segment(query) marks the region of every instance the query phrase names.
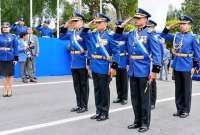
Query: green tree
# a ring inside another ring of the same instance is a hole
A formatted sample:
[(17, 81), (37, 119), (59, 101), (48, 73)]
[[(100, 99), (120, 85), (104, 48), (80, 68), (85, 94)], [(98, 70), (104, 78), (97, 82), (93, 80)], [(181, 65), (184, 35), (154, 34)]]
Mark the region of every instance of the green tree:
[(117, 19), (124, 19), (129, 16), (132, 16), (135, 12), (135, 10), (137, 6), (137, 0), (110, 0), (109, 2), (115, 7), (117, 16)]
[[(2, 21), (8, 21), (11, 23), (15, 23), (18, 18), (22, 17), (24, 18), (27, 25), (29, 25), (30, 13), (30, 1), (28, 0), (1, 0), (1, 5), (0, 5), (2, 9), (1, 12), (2, 17)], [(44, 16), (48, 18), (52, 18), (57, 16), (56, 15), (57, 1), (55, 0), (33, 0), (33, 17), (35, 16), (40, 17), (40, 18)], [(61, 6), (64, 2), (65, 4), (68, 3), (64, 0), (60, 0), (60, 4)]]
[(200, 13), (199, 15), (200, 11), (200, 0), (185, 0), (185, 1), (182, 6), (182, 11), (184, 15), (188, 15), (192, 17), (194, 21), (193, 24), (193, 31), (196, 33), (200, 33)]
[[(103, 3), (108, 4), (112, 4), (116, 10), (117, 18), (118, 19), (124, 19), (128, 16), (132, 16), (135, 12), (135, 10), (137, 6), (137, 0), (103, 0)], [(99, 9), (100, 7), (99, 6), (100, 0), (83, 0), (83, 2), (89, 9), (89, 13), (90, 17), (95, 16), (97, 12), (98, 13), (100, 9)], [(105, 8), (104, 11), (106, 10)]]

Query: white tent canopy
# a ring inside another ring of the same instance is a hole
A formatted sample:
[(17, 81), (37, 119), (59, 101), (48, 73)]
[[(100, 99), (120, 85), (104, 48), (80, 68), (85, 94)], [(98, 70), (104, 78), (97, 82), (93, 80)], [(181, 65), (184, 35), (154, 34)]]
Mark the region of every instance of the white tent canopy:
[(150, 19), (151, 19), (157, 23), (158, 24), (156, 28), (156, 30), (160, 31), (165, 27), (166, 23), (167, 15), (169, 4), (170, 1), (168, 0), (138, 0), (138, 7), (143, 9), (149, 12), (152, 16)]

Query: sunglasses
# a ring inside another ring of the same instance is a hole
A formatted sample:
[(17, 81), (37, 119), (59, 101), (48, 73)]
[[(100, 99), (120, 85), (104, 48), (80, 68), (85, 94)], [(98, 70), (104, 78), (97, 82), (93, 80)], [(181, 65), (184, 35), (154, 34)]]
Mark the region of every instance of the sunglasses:
[(94, 23), (99, 24), (103, 22), (104, 21), (98, 21)]
[(4, 28), (10, 28), (8, 27), (1, 27)]
[(71, 22), (78, 22), (80, 20), (74, 20)]

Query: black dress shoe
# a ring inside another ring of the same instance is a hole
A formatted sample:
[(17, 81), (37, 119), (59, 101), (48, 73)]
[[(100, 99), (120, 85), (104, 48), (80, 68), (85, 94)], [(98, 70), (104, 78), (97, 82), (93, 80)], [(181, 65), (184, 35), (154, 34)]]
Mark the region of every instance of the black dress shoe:
[(121, 100), (117, 98), (118, 99), (113, 100), (113, 103), (120, 103), (121, 101)]
[(137, 131), (142, 133), (147, 131), (148, 130), (150, 129), (145, 125), (144, 125), (142, 126), (138, 129), (139, 130)]
[(38, 81), (33, 78), (32, 79), (31, 77), (30, 82), (35, 82), (36, 83)]
[(101, 115), (100, 115), (98, 119), (95, 120), (99, 121), (104, 121), (108, 119), (108, 115), (103, 115), (105, 114)]
[(79, 113), (82, 113), (87, 111), (89, 110), (85, 107), (81, 108), (75, 112)]
[(126, 100), (122, 100), (121, 103), (123, 105), (127, 104), (129, 102)]
[(185, 118), (189, 116), (189, 113), (181, 113), (179, 117), (181, 118)]
[(69, 111), (74, 112), (75, 112), (79, 110), (80, 109), (82, 108), (79, 107), (75, 107), (73, 108)]
[(182, 114), (179, 112), (175, 113), (174, 112), (173, 116), (176, 117), (180, 116)]
[(128, 129), (135, 129), (140, 127), (140, 125), (136, 123), (130, 125), (129, 124)]
[(8, 97), (8, 95), (6, 94), (1, 95), (4, 97)]
[(98, 119), (100, 116), (100, 114), (96, 114), (92, 116), (91, 115), (90, 119)]
[(151, 110), (154, 110), (155, 109), (155, 105), (151, 105)]

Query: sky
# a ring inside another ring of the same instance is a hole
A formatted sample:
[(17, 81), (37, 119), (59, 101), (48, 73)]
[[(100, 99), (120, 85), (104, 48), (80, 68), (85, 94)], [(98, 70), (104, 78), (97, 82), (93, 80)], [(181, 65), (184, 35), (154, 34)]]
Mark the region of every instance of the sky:
[(170, 0), (170, 4), (172, 4), (174, 8), (179, 9), (181, 8), (181, 3), (185, 2), (183, 1), (185, 0)]

